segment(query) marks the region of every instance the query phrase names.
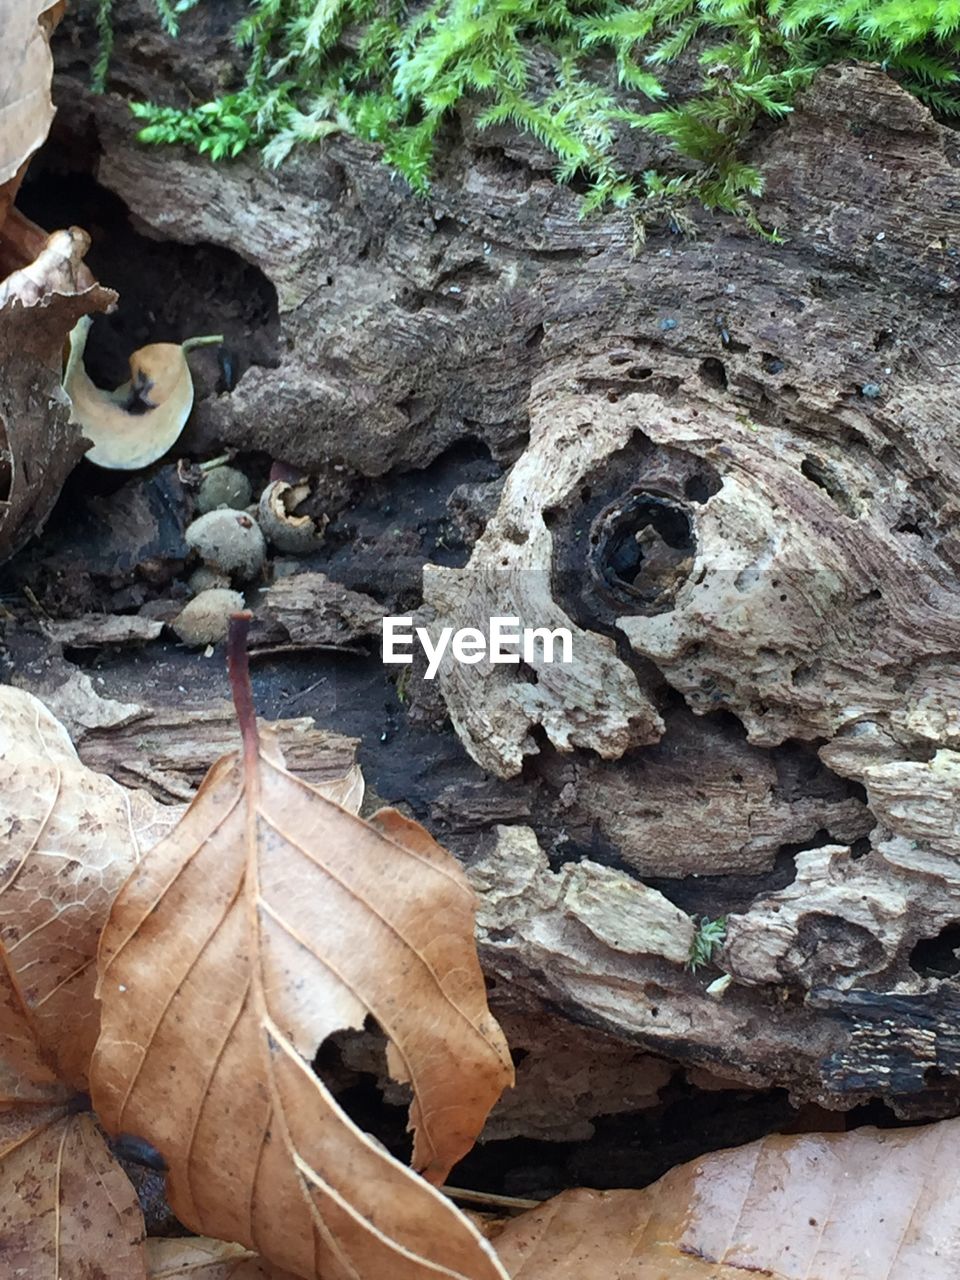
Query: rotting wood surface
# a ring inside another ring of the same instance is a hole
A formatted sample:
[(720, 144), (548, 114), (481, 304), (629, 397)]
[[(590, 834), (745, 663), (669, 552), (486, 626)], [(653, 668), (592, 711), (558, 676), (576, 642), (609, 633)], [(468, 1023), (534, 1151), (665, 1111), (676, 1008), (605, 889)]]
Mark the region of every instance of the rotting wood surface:
[[(424, 572), (424, 620), (468, 621), (481, 592), (526, 614), (537, 591), (576, 627), (597, 659), (577, 678), (465, 667), (437, 688), (411, 679), (406, 714), (426, 721), (446, 712), (472, 759), (439, 772), (414, 801), (462, 856), (482, 896), (481, 935), (488, 974), (518, 993), (656, 1053), (754, 1085), (785, 1085), (795, 1097), (843, 1107), (880, 1095), (906, 1114), (935, 1114), (957, 1107), (952, 979), (915, 958), (960, 916), (957, 803), (960, 786), (960, 593), (957, 294), (960, 290), (960, 159), (955, 136), (876, 68), (850, 64), (824, 71), (789, 122), (758, 142), (753, 160), (768, 178), (761, 215), (784, 230), (786, 246), (767, 246), (730, 221), (701, 215), (696, 239), (653, 231), (635, 258), (628, 217), (579, 220), (576, 196), (553, 185), (533, 149), (456, 146), (428, 200), (413, 200), (364, 145), (343, 138), (293, 156), (276, 175), (245, 161), (216, 169), (192, 155), (139, 147), (120, 100), (87, 95), (75, 49), (60, 80), (61, 129), (86, 123), (99, 139), (95, 175), (154, 237), (226, 247), (257, 268), (277, 290), (277, 363), (250, 363), (232, 392), (199, 400), (190, 444), (263, 451), (326, 478), (334, 518), (346, 476), (398, 478), (466, 442), (482, 441), (508, 476), (479, 506), (468, 563)], [(661, 535), (656, 573), (624, 592), (601, 563), (606, 538), (633, 518)], [(719, 1000), (683, 965), (697, 913), (730, 914), (728, 942), (716, 961), (734, 980)], [(129, 2), (114, 57), (116, 82), (161, 99), (172, 75), (157, 73)], [(224, 39), (211, 59), (202, 25), (175, 50), (175, 73), (200, 97), (231, 54)]]

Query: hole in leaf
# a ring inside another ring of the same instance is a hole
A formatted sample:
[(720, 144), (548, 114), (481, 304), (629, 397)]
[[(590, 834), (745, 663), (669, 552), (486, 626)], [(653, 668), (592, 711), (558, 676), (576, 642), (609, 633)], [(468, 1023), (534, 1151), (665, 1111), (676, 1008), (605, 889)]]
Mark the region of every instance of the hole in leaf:
[(386, 1057), (387, 1038), (375, 1019), (367, 1014), (362, 1030), (349, 1029), (335, 1032), (320, 1045), (313, 1062), (313, 1069), (347, 1115), (358, 1127), (378, 1140), (394, 1156), (405, 1163), (409, 1162), (413, 1142), (405, 1130), (411, 1089), (392, 1080), (389, 1074)]

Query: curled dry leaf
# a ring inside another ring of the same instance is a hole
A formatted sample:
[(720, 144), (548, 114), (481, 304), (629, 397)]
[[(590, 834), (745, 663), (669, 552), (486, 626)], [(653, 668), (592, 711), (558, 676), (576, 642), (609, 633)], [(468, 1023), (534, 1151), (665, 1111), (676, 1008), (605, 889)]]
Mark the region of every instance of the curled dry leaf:
[(54, 112), (50, 94), (53, 66), (48, 37), (64, 10), (63, 0), (0, 0), (0, 26), (4, 39), (4, 73), (0, 80), (0, 278), (0, 364), (4, 374), (0, 391), (0, 561), (6, 559), (43, 526), (66, 477), (82, 455), (85, 447), (78, 429), (69, 424), (59, 385), (61, 353), (66, 336), (81, 314), (110, 306), (116, 295), (97, 286), (81, 261), (90, 241), (77, 227), (49, 237), (11, 207), (30, 158), (46, 137)]
[(73, 227), (46, 235), (15, 212), (11, 217), (13, 236), (6, 237), (7, 244), (18, 243), (24, 247), (16, 250), (18, 258), (35, 251), (36, 256), (28, 259), (23, 266), (14, 270), (0, 282), (0, 308), (17, 301), (26, 308), (42, 304), (50, 293), (70, 295), (81, 293), (91, 288), (95, 283), (83, 259), (90, 246), (90, 237), (82, 228)]
[(91, 1115), (80, 1113), (76, 1090), (85, 1088), (88, 1062), (97, 1035), (98, 1013), (93, 994), (97, 941), (114, 895), (137, 861), (141, 847), (168, 828), (178, 815), (82, 766), (64, 729), (37, 699), (22, 691), (0, 687), (0, 1137), (0, 1276), (55, 1276), (60, 1280), (84, 1280), (96, 1273), (105, 1280), (135, 1280), (144, 1273), (141, 1252), (143, 1223), (135, 1193), (108, 1150)]
[(89, 316), (82, 316), (70, 334), (70, 350), (62, 384), (71, 404), (71, 418), (94, 443), (86, 457), (105, 469), (132, 470), (144, 467), (162, 457), (181, 435), (193, 406), (194, 388), (185, 353), (198, 346), (222, 343), (221, 334), (190, 339), (182, 344), (155, 343), (136, 350), (129, 359), (131, 378), (111, 393), (100, 388), (91, 381), (84, 366), (84, 353), (91, 323)]
[(29, 1062), (38, 1054), (52, 1077), (81, 1090), (86, 1089), (88, 1064), (98, 1035), (97, 1005), (93, 997), (98, 936), (117, 892), (133, 869), (142, 850), (172, 827), (183, 809), (161, 806), (143, 793), (131, 792), (81, 763), (65, 730), (37, 698), (19, 689), (0, 686), (0, 970), (14, 995), (23, 1030), (15, 1037), (3, 1026), (9, 1045), (20, 1044)]
[(960, 1194), (956, 1172), (960, 1119), (914, 1129), (769, 1137), (737, 1149), (711, 1154), (674, 1170), (644, 1191), (569, 1191), (512, 1221), (496, 1238), (497, 1251), (513, 1280), (722, 1280), (760, 1276), (786, 1280), (955, 1280), (960, 1264)]
[[(503, 1273), (488, 1245), (453, 1205), (353, 1125), (309, 1067), (317, 1048), (332, 1032), (375, 1018), (388, 1036), (391, 1073), (413, 1086), (414, 1165), (439, 1181), (473, 1142), (492, 1104), (513, 1075), (507, 1046), (489, 1012), (473, 939), (475, 902), (459, 866), (420, 826), (387, 809), (370, 825), (286, 771), (269, 736), (258, 737), (246, 671), (245, 626), (231, 633), (231, 668), (244, 749), (215, 763), (177, 829), (144, 859), (114, 905), (100, 945), (100, 981), (103, 1027), (92, 1071), (94, 1105), (110, 1132), (133, 1132), (149, 1140), (167, 1161), (169, 1202), (181, 1221), (197, 1232), (240, 1243), (299, 1276), (327, 1280), (441, 1280), (502, 1280)], [(165, 964), (156, 964), (157, 939), (163, 938)]]
[[(0, 284), (0, 363), (4, 374), (0, 387), (0, 561), (6, 559), (43, 527), (65, 479), (83, 455), (86, 444), (78, 427), (70, 422), (68, 406), (60, 386), (62, 351), (66, 337), (82, 314), (111, 307), (117, 295), (94, 283), (82, 261), (90, 240), (79, 228), (56, 232), (46, 239), (24, 219), (12, 214), (4, 228), (4, 236), (12, 225), (17, 236), (13, 261), (28, 263)], [(20, 246), (35, 259), (21, 256)]]
[(0, 82), (0, 229), (12, 204), (29, 159), (46, 138), (54, 113), (50, 92), (53, 70), (53, 61), (49, 45), (50, 34), (63, 12), (63, 0), (0, 0), (0, 25), (4, 38), (4, 74)]
[(152, 1238), (145, 1242), (147, 1280), (290, 1280), (289, 1274), (273, 1267), (244, 1247), (231, 1243), (199, 1237), (185, 1238)]

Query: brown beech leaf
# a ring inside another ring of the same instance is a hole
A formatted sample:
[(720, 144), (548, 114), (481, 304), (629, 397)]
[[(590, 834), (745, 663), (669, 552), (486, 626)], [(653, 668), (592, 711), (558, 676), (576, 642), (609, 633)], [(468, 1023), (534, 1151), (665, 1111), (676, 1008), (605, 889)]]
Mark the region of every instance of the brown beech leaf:
[(92, 1116), (46, 1107), (35, 1110), (22, 1105), (16, 1113), (0, 1108), (0, 1274), (4, 1277), (49, 1277), (60, 1280), (143, 1280), (143, 1219), (135, 1191), (107, 1147)]
[(64, 728), (39, 700), (20, 689), (0, 686), (0, 972), (9, 1004), (0, 991), (0, 1032), (6, 1045), (0, 1069), (0, 1104), (41, 1082), (35, 1074), (42, 1064), (42, 1080), (83, 1090), (99, 1026), (98, 1007), (94, 997), (98, 938), (115, 896), (135, 865), (142, 850), (172, 828), (183, 809), (161, 806), (144, 793), (130, 791), (82, 764)]
[[(88, 1063), (99, 1025), (99, 1007), (94, 997), (96, 947), (113, 898), (145, 848), (171, 830), (185, 806), (162, 806), (143, 792), (128, 791), (81, 763), (64, 728), (42, 703), (25, 691), (0, 686), (0, 1278), (68, 1280), (143, 1280), (182, 1275), (198, 1280), (290, 1280), (289, 1275), (254, 1257), (247, 1249), (212, 1241), (147, 1241), (144, 1259), (143, 1222), (135, 1191), (110, 1152), (78, 1088), (85, 1088)], [(346, 804), (359, 805), (364, 785), (357, 767), (327, 786)]]
[(145, 1242), (147, 1280), (290, 1280), (289, 1273), (278, 1270), (242, 1246), (202, 1237), (183, 1238), (151, 1238)]
[(85, 1087), (88, 1062), (97, 1035), (98, 1011), (93, 995), (97, 941), (114, 895), (136, 863), (141, 844), (170, 826), (161, 806), (82, 766), (63, 727), (36, 698), (18, 689), (0, 686), (0, 1276), (73, 1280), (136, 1280), (143, 1275), (142, 1249), (143, 1223), (135, 1193), (75, 1092)]
[(29, 159), (46, 138), (54, 113), (50, 92), (53, 72), (53, 61), (49, 45), (50, 34), (63, 13), (63, 0), (0, 0), (0, 25), (4, 38), (4, 73), (0, 80), (0, 227), (13, 200)]
[[(0, 283), (0, 427), (0, 562), (11, 555), (43, 526), (66, 478), (88, 448), (79, 425), (70, 421), (70, 404), (61, 387), (62, 355), (66, 337), (83, 314), (112, 307), (117, 294), (94, 283), (82, 260), (90, 239), (79, 227), (55, 232), (48, 238), (15, 212), (7, 220), (1, 249), (19, 267)], [(14, 242), (6, 235), (11, 227), (17, 233)]]
[(676, 1169), (643, 1191), (569, 1191), (512, 1221), (495, 1239), (498, 1254), (513, 1280), (747, 1280), (761, 1276), (776, 1280), (955, 1280), (960, 1270), (960, 1189), (956, 1175), (960, 1119), (912, 1129), (768, 1137), (744, 1147), (708, 1155)]
[(413, 1085), (414, 1164), (438, 1181), (473, 1142), (492, 1104), (513, 1075), (507, 1046), (488, 1009), (473, 938), (475, 902), (460, 867), (418, 825), (389, 810), (369, 825), (284, 769), (269, 736), (258, 737), (246, 669), (246, 620), (236, 620), (231, 632), (231, 674), (244, 749), (215, 763), (177, 829), (146, 856), (114, 905), (99, 949), (102, 1028), (91, 1075), (95, 1108), (109, 1131), (135, 1133), (153, 1143), (168, 1164), (168, 1199), (181, 1221), (198, 1233), (236, 1242), (301, 1277), (329, 1280), (495, 1280), (504, 1276), (492, 1251), (458, 1209), (353, 1125), (309, 1067), (317, 1049), (332, 1032), (375, 1018), (391, 1041), (390, 1062), (397, 1077)]

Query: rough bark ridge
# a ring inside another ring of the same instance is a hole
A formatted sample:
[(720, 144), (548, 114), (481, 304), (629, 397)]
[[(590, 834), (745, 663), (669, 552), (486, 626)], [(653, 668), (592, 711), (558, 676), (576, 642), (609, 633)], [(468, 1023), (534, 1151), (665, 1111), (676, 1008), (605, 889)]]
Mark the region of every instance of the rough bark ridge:
[[(849, 64), (824, 71), (789, 122), (758, 143), (753, 158), (769, 184), (761, 216), (784, 229), (786, 247), (767, 246), (728, 221), (700, 216), (697, 239), (654, 232), (634, 259), (629, 218), (578, 219), (576, 195), (555, 186), (520, 139), (508, 150), (453, 144), (429, 200), (414, 200), (369, 149), (347, 138), (296, 155), (275, 175), (246, 162), (214, 169), (193, 156), (139, 147), (118, 98), (89, 99), (78, 75), (60, 77), (61, 126), (96, 131), (96, 176), (155, 237), (228, 247), (262, 272), (276, 289), (281, 332), (275, 366), (251, 364), (232, 391), (200, 401), (192, 441), (261, 451), (327, 477), (423, 467), (458, 441), (482, 441), (501, 464), (514, 464), (465, 567), (425, 569), (423, 617), (464, 626), (495, 605), (535, 625), (569, 620), (585, 657), (572, 668), (461, 668), (443, 673), (445, 708), (470, 755), (499, 780), (476, 783), (477, 819), (459, 847), (482, 894), (484, 958), (490, 973), (567, 1014), (670, 1057), (840, 1107), (880, 1094), (908, 1113), (957, 1107), (954, 983), (915, 958), (960, 916), (957, 809), (960, 780), (958, 348), (953, 329), (960, 282), (960, 157), (955, 136), (876, 68)], [(135, 4), (125, 4), (113, 71), (116, 87), (162, 100), (174, 79), (204, 94), (228, 57), (225, 32), (198, 23), (163, 64), (125, 31), (144, 27)], [(730, 911), (729, 936), (718, 963), (734, 980), (718, 1000), (684, 967), (697, 911)]]

